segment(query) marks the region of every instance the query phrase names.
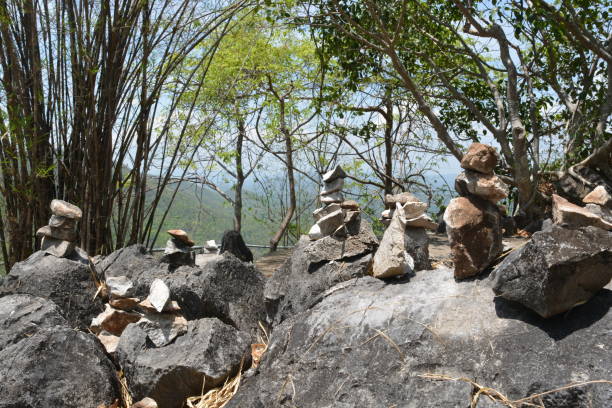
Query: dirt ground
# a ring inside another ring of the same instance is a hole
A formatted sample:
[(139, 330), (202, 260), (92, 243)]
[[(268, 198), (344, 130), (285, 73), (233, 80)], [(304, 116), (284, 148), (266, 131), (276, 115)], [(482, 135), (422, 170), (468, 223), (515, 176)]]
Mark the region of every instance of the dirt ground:
[[(282, 249), (272, 253), (265, 254), (254, 261), (257, 268), (264, 276), (269, 277), (292, 255), (292, 249)], [(446, 234), (441, 234), (429, 233), (430, 242), (429, 245), (429, 252), (430, 258), (434, 266), (438, 263), (443, 263), (448, 265), (450, 261), (450, 248)], [(520, 236), (508, 237), (503, 239), (504, 251), (508, 249), (515, 248), (528, 241), (528, 239)]]

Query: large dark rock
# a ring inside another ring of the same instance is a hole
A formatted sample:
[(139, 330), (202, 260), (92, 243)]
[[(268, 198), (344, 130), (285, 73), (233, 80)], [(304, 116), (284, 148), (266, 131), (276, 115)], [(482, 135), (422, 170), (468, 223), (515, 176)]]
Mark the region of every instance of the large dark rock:
[(15, 295), (10, 295), (0, 298), (0, 350), (32, 335), (39, 330), (60, 325), (68, 325), (56, 304), (49, 300), (25, 294), (17, 294)]
[(245, 262), (253, 262), (253, 254), (246, 245), (240, 233), (232, 230), (227, 230), (223, 235), (220, 250), (220, 254), (227, 252), (231, 253), (239, 259)]
[(160, 408), (181, 408), (187, 397), (198, 395), (203, 391), (221, 385), (226, 378), (237, 373), (242, 359), (245, 358), (245, 365), (249, 365), (250, 338), (248, 334), (240, 332), (216, 319), (207, 318), (189, 322), (187, 333), (179, 337), (173, 343), (156, 349), (147, 337), (146, 332), (134, 324), (128, 326), (121, 336), (117, 351), (117, 357), (123, 369), (134, 399), (138, 400), (147, 397), (153, 398)]
[(451, 253), (454, 265), (454, 276), (459, 279), (475, 276), (480, 273), (496, 259), (502, 251), (501, 213), (496, 205), (488, 201), (475, 196), (453, 198), (445, 210), (444, 219), (451, 248)]
[(230, 253), (214, 258), (202, 266), (180, 266), (176, 270), (165, 263), (161, 263), (146, 253), (144, 247), (134, 246), (117, 251), (98, 264), (98, 270), (103, 272), (106, 278), (113, 276), (126, 276), (134, 285), (131, 291), (132, 296), (144, 298), (148, 295), (151, 284), (158, 277), (170, 288), (170, 299), (178, 302), (184, 316), (189, 320), (211, 317), (216, 317), (240, 330), (257, 334), (258, 323), (265, 320), (265, 311), (263, 299), (264, 282), (263, 277), (252, 264), (244, 263)]
[(58, 305), (63, 315), (73, 327), (87, 328), (92, 318), (104, 310), (102, 303), (98, 298), (94, 299), (97, 289), (88, 266), (84, 262), (47, 255), (41, 251), (33, 253), (27, 260), (15, 264), (8, 275), (0, 282), (0, 297), (17, 293), (34, 295), (49, 299)]
[[(563, 316), (545, 320), (519, 305), (496, 298), (486, 280), (454, 281), (450, 269), (417, 272), (409, 281), (389, 283), (369, 277), (354, 279), (331, 288), (312, 308), (287, 320), (275, 328), (270, 345), (257, 372), (244, 380), (237, 394), (226, 407), (272, 408), (277, 407), (325, 408), (382, 407), (468, 407), (476, 393), (471, 384), (461, 381), (427, 379), (428, 374), (470, 379), (481, 385), (495, 389), (514, 400), (567, 385), (574, 382), (612, 378), (612, 356), (609, 339), (612, 328), (612, 291), (603, 289), (589, 302)], [(558, 392), (541, 398), (547, 408), (602, 408), (612, 406), (612, 389), (609, 384), (592, 384)], [(475, 407), (504, 407), (487, 401), (487, 397), (481, 395)]]
[(368, 274), (371, 265), (373, 254), (377, 247), (378, 241), (368, 223), (362, 219), (359, 234), (347, 237), (346, 239), (329, 236), (315, 241), (310, 241), (307, 236), (303, 236), (296, 245), (290, 258), (274, 274), (266, 283), (265, 290), (265, 300), (269, 323), (277, 324), (291, 315), (304, 311), (320, 300), (320, 295), (335, 284)]
[(0, 351), (0, 408), (36, 408), (40, 407), (73, 408), (108, 406), (119, 398), (119, 385), (114, 366), (107, 357), (100, 343), (93, 335), (84, 333), (64, 326), (41, 329)]
[(497, 267), (492, 276), (494, 292), (503, 298), (521, 303), (544, 317), (548, 317), (565, 312), (587, 301), (592, 297), (612, 279), (612, 233), (595, 227), (587, 227), (574, 230), (553, 225), (545, 231), (535, 233), (527, 244), (514, 251)]

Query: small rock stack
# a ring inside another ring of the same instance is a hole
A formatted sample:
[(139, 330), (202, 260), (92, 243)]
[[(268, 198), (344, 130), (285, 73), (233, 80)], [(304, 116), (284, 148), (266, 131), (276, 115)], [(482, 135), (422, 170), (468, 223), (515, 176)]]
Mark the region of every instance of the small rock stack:
[(520, 303), (546, 318), (566, 312), (590, 299), (612, 279), (612, 222), (597, 214), (609, 214), (612, 199), (604, 187), (599, 186), (582, 200), (587, 204), (586, 208), (578, 206), (559, 196), (553, 194), (553, 221), (545, 220), (542, 231), (534, 233), (530, 241), (510, 254), (495, 270), (491, 276), (493, 289), (498, 296)]
[(311, 228), (308, 234), (311, 240), (317, 240), (330, 235), (341, 238), (350, 235), (354, 235), (359, 232), (360, 212), (358, 203), (352, 200), (344, 201), (342, 190), (346, 173), (338, 164), (334, 169), (328, 172), (323, 175), (324, 186), (320, 194), (320, 198), (323, 205), (324, 206), (312, 212), (316, 222)]
[[(387, 208), (382, 215), (383, 219), (388, 219), (389, 223), (373, 260), (372, 275), (378, 278), (384, 278), (401, 275), (415, 271), (429, 269), (431, 268), (428, 249), (429, 239), (425, 229), (436, 230), (437, 224), (425, 213), (427, 205), (408, 192), (395, 195), (386, 195), (385, 202)], [(391, 219), (387, 218), (390, 213)]]
[(178, 229), (175, 229), (166, 231), (171, 235), (171, 238), (167, 241), (162, 262), (168, 263), (174, 266), (188, 265), (192, 266), (195, 265), (195, 259), (192, 253), (191, 248), (194, 244), (185, 231)]
[(140, 298), (133, 297), (134, 285), (126, 276), (107, 278), (106, 283), (109, 293), (109, 301), (105, 306), (105, 310), (93, 319), (90, 326), (91, 331), (95, 334), (110, 354), (115, 353), (121, 334), (129, 324), (134, 323), (141, 329), (145, 331), (150, 339), (156, 347), (161, 347), (170, 343), (178, 336), (186, 332), (187, 326), (187, 321), (180, 313), (181, 309), (176, 301), (170, 301), (170, 288), (160, 279), (155, 279), (151, 284), (148, 297), (140, 302)]
[(497, 258), (502, 251), (501, 213), (496, 203), (508, 195), (508, 187), (493, 173), (499, 159), (498, 154), (494, 147), (474, 142), (469, 148), (461, 161), (461, 167), (465, 169), (455, 180), (455, 190), (462, 196), (451, 200), (444, 214), (444, 219), (451, 248), (451, 253), (454, 264), (454, 276), (459, 279), (475, 276), (481, 272)]
[(52, 215), (49, 221), (49, 225), (40, 228), (36, 233), (37, 237), (42, 238), (41, 243), (41, 250), (57, 257), (69, 257), (75, 249), (77, 236), (76, 225), (82, 216), (82, 212), (80, 208), (63, 200), (53, 199), (50, 205)]

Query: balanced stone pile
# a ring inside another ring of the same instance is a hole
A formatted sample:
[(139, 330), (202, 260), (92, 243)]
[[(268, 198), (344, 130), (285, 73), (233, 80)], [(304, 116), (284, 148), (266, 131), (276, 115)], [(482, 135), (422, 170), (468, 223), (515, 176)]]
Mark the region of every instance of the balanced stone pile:
[(324, 186), (320, 194), (320, 199), (323, 206), (313, 212), (313, 216), (316, 222), (311, 228), (308, 234), (311, 240), (317, 240), (327, 236), (333, 236), (341, 238), (357, 234), (359, 230), (360, 213), (358, 203), (352, 200), (345, 201), (342, 192), (343, 185), (346, 174), (338, 164), (334, 169), (324, 174), (323, 177)]
[(187, 331), (187, 320), (180, 314), (181, 310), (177, 302), (170, 299), (170, 291), (167, 285), (160, 279), (156, 279), (151, 283), (148, 296), (142, 301), (134, 295), (134, 285), (126, 276), (108, 277), (106, 283), (109, 293), (109, 301), (105, 306), (105, 310), (93, 319), (89, 328), (97, 336), (109, 354), (113, 354), (117, 348), (121, 334), (129, 324), (134, 323), (141, 329), (145, 331), (153, 344), (157, 347), (162, 347), (170, 343), (177, 337)]
[(501, 212), (496, 202), (508, 196), (508, 187), (493, 173), (499, 159), (498, 153), (493, 147), (475, 142), (469, 147), (468, 151), (461, 160), (461, 167), (465, 169), (456, 179), (455, 188), (460, 197), (451, 200), (444, 214), (444, 219), (451, 248), (451, 253), (454, 264), (454, 276), (459, 279), (465, 278), (477, 275), (492, 263), (502, 252)]
[(167, 242), (162, 261), (175, 266), (188, 265), (195, 266), (195, 259), (192, 253), (191, 248), (194, 244), (185, 231), (179, 229), (167, 230), (171, 237)]
[(49, 220), (49, 224), (37, 230), (36, 236), (42, 238), (41, 243), (41, 250), (47, 253), (60, 258), (70, 256), (75, 249), (77, 236), (76, 225), (82, 216), (82, 212), (80, 208), (63, 200), (53, 199), (50, 206), (52, 215)]
[(520, 303), (546, 318), (565, 312), (588, 301), (612, 279), (612, 223), (597, 214), (609, 214), (612, 201), (609, 193), (601, 185), (585, 197), (586, 208), (573, 204), (561, 197), (553, 194), (553, 219), (545, 221), (542, 231), (534, 233), (531, 240), (525, 245), (511, 253), (492, 273), (493, 289), (496, 294), (506, 299)]
[(425, 213), (427, 205), (408, 192), (395, 195), (386, 195), (385, 202), (387, 209), (382, 213), (383, 219), (390, 219), (389, 224), (383, 236), (378, 249), (373, 259), (372, 276), (379, 278), (386, 278), (405, 274), (420, 270), (430, 269), (429, 254), (428, 248), (429, 240), (425, 229), (435, 230), (438, 225)]

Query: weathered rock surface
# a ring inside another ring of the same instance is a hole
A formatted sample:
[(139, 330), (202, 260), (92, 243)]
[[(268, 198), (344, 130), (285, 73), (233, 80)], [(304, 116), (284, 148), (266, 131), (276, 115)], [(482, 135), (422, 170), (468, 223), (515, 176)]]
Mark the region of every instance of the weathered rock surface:
[(56, 304), (49, 300), (34, 296), (25, 294), (17, 294), (15, 295), (10, 295), (0, 298), (0, 350), (18, 342), (23, 339), (31, 336), (39, 330), (60, 325), (68, 325)]
[[(299, 407), (303, 408), (412, 407), (417, 408), (468, 407), (475, 393), (470, 384), (460, 381), (436, 381), (422, 377), (429, 374), (471, 379), (484, 386), (493, 388), (515, 400), (577, 382), (612, 378), (612, 354), (609, 339), (612, 328), (612, 291), (604, 289), (586, 304), (563, 316), (543, 319), (519, 305), (496, 298), (485, 280), (456, 282), (448, 268), (422, 272), (403, 282), (390, 284), (370, 277), (359, 278), (334, 286), (310, 309), (284, 322), (275, 329), (270, 345), (255, 375), (243, 380), (238, 393), (225, 408), (254, 408)], [(592, 384), (558, 392), (542, 398), (546, 408), (602, 408), (612, 406), (612, 391), (608, 384)], [(481, 395), (476, 407), (500, 407)]]
[(322, 189), (320, 193), (320, 195), (329, 195), (329, 194), (342, 191), (342, 189), (344, 185), (344, 179), (342, 178), (338, 178), (334, 180), (333, 181), (324, 183), (324, 187)]
[(422, 214), (417, 217), (406, 219), (404, 223), (406, 227), (419, 228), (423, 228), (432, 230), (436, 230), (438, 228), (438, 224), (433, 221), (427, 214)]
[(153, 280), (151, 284), (149, 294), (147, 299), (154, 308), (160, 313), (166, 308), (166, 306), (170, 300), (170, 290), (162, 279), (157, 278)]
[[(215, 316), (224, 322), (244, 331), (256, 334), (258, 329), (258, 321), (265, 321), (265, 309), (263, 299), (264, 279), (253, 265), (242, 262), (230, 253), (226, 253), (207, 262), (201, 267), (182, 266), (172, 271), (167, 264), (160, 263), (151, 257), (142, 253), (139, 246), (132, 246), (112, 253), (103, 261), (99, 263), (99, 268), (112, 276), (119, 274), (127, 276), (134, 284), (133, 296), (144, 298), (148, 296), (151, 283), (157, 278), (162, 279), (170, 290), (170, 297), (178, 303), (184, 316), (189, 320)], [(124, 265), (131, 265), (128, 270)], [(112, 257), (114, 262), (108, 261)]]
[(511, 253), (493, 272), (493, 288), (496, 294), (510, 300), (518, 302), (533, 310), (543, 317), (548, 317), (565, 312), (587, 301), (612, 280), (612, 233), (593, 227), (581, 228), (576, 230), (563, 228), (554, 224), (546, 231), (536, 232), (528, 243)]
[(405, 228), (401, 220), (397, 209), (389, 225), (384, 233), (379, 246), (373, 258), (372, 269), (372, 276), (379, 278), (389, 278), (395, 276), (400, 276), (414, 271), (414, 260), (406, 251), (405, 247), (404, 232)]
[(161, 259), (161, 262), (167, 263), (171, 265), (171, 267), (176, 267), (184, 265), (195, 265), (195, 260), (191, 253), (191, 250), (189, 245), (185, 243), (180, 239), (172, 237), (166, 242), (166, 246), (164, 250), (164, 254)]
[(314, 211), (313, 214), (315, 221), (317, 221), (325, 216), (335, 212), (341, 209), (341, 205), (337, 203), (333, 203), (324, 207), (319, 208)]
[(238, 231), (228, 230), (223, 235), (220, 249), (219, 253), (222, 254), (226, 252), (232, 253), (237, 258), (244, 262), (253, 262), (253, 254), (247, 246), (243, 238)]
[(493, 260), (498, 257), (503, 248), (500, 221), (501, 215), (496, 205), (489, 201), (473, 196), (468, 197), (459, 197), (451, 200), (444, 214), (444, 219), (451, 248), (451, 253), (455, 269), (455, 277), (461, 279), (477, 275), (490, 265)]
[(589, 204), (595, 204), (606, 207), (612, 208), (612, 195), (608, 192), (604, 186), (598, 186), (592, 191), (583, 198), (582, 202)]
[(460, 195), (465, 196), (472, 194), (496, 203), (508, 196), (508, 186), (494, 174), (484, 174), (469, 170), (466, 170), (459, 174), (455, 180), (455, 189)]
[(55, 215), (73, 219), (78, 220), (82, 218), (82, 210), (75, 205), (65, 201), (57, 199), (51, 200), (50, 206), (51, 212)]
[(346, 174), (340, 165), (336, 165), (334, 168), (323, 175), (322, 178), (325, 183), (329, 183), (339, 178), (343, 179), (347, 176)]
[(342, 193), (343, 192), (334, 192), (336, 193), (331, 193), (320, 197), (321, 203), (326, 204), (340, 203), (344, 201), (344, 197)]
[(34, 295), (52, 300), (59, 308), (72, 327), (78, 327), (85, 329), (89, 326), (90, 320), (104, 310), (102, 303), (99, 299), (93, 299), (97, 290), (87, 265), (81, 262), (47, 255), (41, 250), (33, 254), (26, 260), (15, 264), (8, 275), (0, 280), (0, 296), (17, 293)]
[(125, 276), (110, 276), (105, 281), (110, 295), (116, 297), (127, 297), (131, 295), (131, 291), (133, 287), (133, 283)]
[(137, 322), (141, 317), (139, 314), (116, 309), (107, 304), (105, 310), (93, 319), (91, 323), (90, 328), (93, 332), (97, 334), (104, 331), (116, 336), (120, 335), (127, 325)]
[(612, 209), (609, 208), (605, 206), (603, 206), (596, 204), (595, 204), (590, 203), (585, 205), (585, 209), (590, 212), (600, 217), (605, 221), (609, 223), (612, 223)]
[(300, 239), (293, 250), (293, 254), (285, 263), (266, 283), (265, 290), (265, 300), (269, 323), (276, 324), (292, 315), (303, 311), (320, 300), (321, 294), (337, 283), (367, 274), (372, 261), (372, 255), (378, 246), (378, 242), (368, 222), (361, 220), (359, 234), (350, 236), (345, 239), (326, 237), (316, 241), (310, 241), (305, 235)]
[(563, 225), (569, 228), (576, 228), (589, 226), (593, 226), (608, 230), (612, 230), (612, 223), (608, 222), (598, 215), (592, 213), (584, 208), (577, 205), (573, 204), (566, 199), (555, 194), (552, 194), (552, 200), (553, 204), (552, 209), (553, 220), (555, 224)]
[(462, 168), (479, 172), (485, 174), (493, 174), (496, 165), (499, 159), (499, 156), (495, 148), (491, 146), (479, 143), (473, 143), (463, 157), (460, 164)]
[(179, 336), (183, 334), (187, 331), (188, 322), (185, 318), (178, 314), (168, 313), (149, 313), (134, 324), (145, 332), (146, 332), (149, 339), (154, 345), (156, 347), (163, 347), (175, 340)]
[(403, 192), (393, 195), (389, 194), (385, 195), (385, 204), (387, 207), (395, 209), (398, 203), (402, 205), (406, 204), (408, 202), (420, 202), (420, 200), (410, 192)]
[[(343, 210), (339, 209), (320, 218), (315, 225), (318, 225), (318, 230), (320, 237), (315, 239), (319, 239), (326, 236), (330, 235), (340, 227), (344, 222), (344, 215)], [(313, 239), (312, 235), (310, 239)]]
[(108, 406), (119, 398), (119, 386), (114, 367), (106, 355), (102, 346), (94, 336), (63, 326), (57, 326), (49, 328), (42, 328), (17, 343), (0, 350), (0, 408), (28, 408), (41, 407), (68, 408), (97, 407), (101, 404)]
[(404, 233), (404, 246), (405, 250), (412, 258), (414, 262), (414, 270), (417, 271), (431, 269), (431, 264), (429, 258), (429, 238), (426, 231), (421, 228), (414, 228), (407, 226)]
[(131, 391), (135, 399), (149, 397), (155, 400), (160, 408), (181, 408), (187, 397), (201, 394), (203, 388), (207, 390), (221, 384), (227, 377), (236, 373), (244, 356), (248, 363), (251, 337), (216, 319), (198, 319), (190, 322), (187, 332), (165, 347), (156, 348), (151, 345), (146, 332), (136, 325), (130, 325), (122, 334), (117, 351), (118, 360), (123, 368)]
[(64, 258), (70, 256), (73, 252), (76, 246), (74, 242), (54, 238), (47, 236), (43, 236), (41, 243), (41, 250), (50, 255), (60, 258)]
[(67, 229), (71, 229), (74, 230), (76, 227), (76, 221), (74, 218), (70, 218), (57, 215), (52, 215), (49, 220), (49, 226), (53, 228)]
[(56, 228), (48, 225), (42, 227), (37, 230), (36, 235), (38, 237), (47, 237), (54, 238), (60, 240), (75, 241), (77, 237), (77, 233), (74, 229), (64, 228)]

